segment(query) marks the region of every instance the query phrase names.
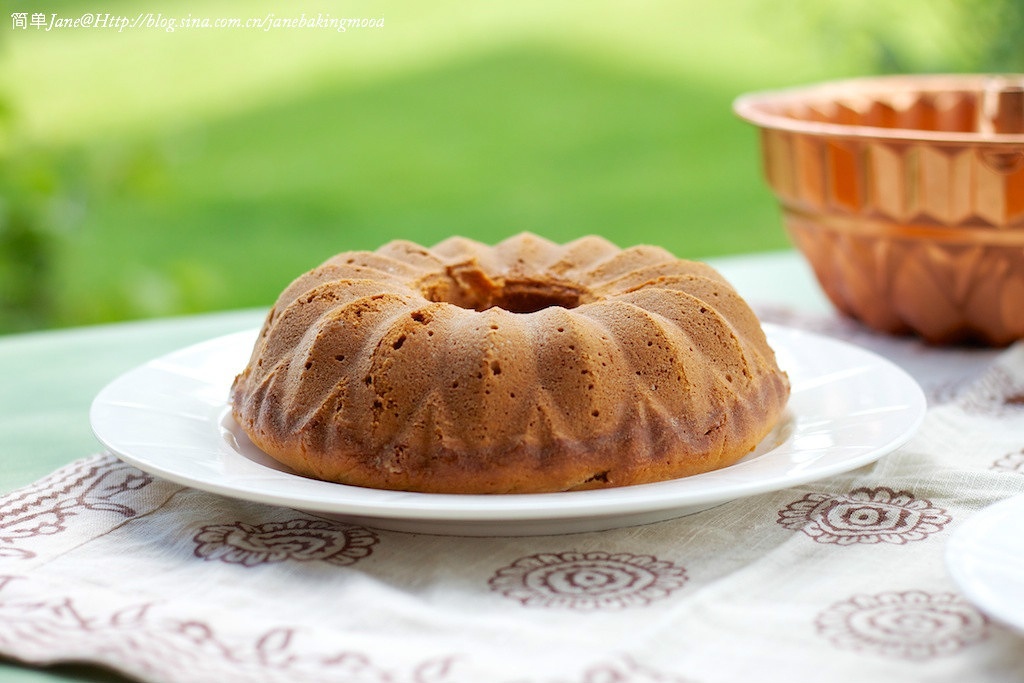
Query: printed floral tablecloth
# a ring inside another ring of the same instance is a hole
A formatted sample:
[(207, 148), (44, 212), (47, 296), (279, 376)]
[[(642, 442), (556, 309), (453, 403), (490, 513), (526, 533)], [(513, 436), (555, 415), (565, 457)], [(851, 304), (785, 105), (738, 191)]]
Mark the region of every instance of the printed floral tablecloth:
[(336, 681), (366, 683), (598, 683), (831, 681), (1024, 681), (1024, 637), (990, 620), (961, 597), (943, 567), (944, 544), (958, 525), (989, 504), (1024, 492), (1024, 344), (997, 352), (933, 349), (912, 340), (884, 338), (832, 317), (812, 317), (782, 308), (761, 308), (761, 318), (845, 338), (890, 358), (918, 377), (931, 403), (924, 425), (911, 443), (871, 465), (823, 481), (736, 501), (677, 520), (598, 533), (540, 537), (466, 538), (405, 534), (349, 525), (309, 513), (234, 500), (163, 482), (103, 453), (82, 458), (0, 500), (0, 654), (33, 665), (75, 661), (99, 663), (142, 681)]

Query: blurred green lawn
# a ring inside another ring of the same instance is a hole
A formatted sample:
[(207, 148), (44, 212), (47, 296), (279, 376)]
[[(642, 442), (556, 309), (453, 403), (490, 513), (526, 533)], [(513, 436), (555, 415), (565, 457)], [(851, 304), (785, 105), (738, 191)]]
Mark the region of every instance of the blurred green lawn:
[[(887, 9), (881, 4), (858, 18), (830, 15), (812, 0), (780, 5), (771, 1), (611, 3), (354, 2), (350, 5), (223, 1), (183, 9), (181, 3), (71, 2), (32, 5), (29, 11), (159, 12), (172, 16), (296, 16), (300, 13), (384, 17), (385, 27), (338, 34), (306, 31), (46, 32), (5, 28), (0, 87), (9, 112), (1, 150), (6, 167), (5, 200), (19, 212), (0, 229), (0, 282), (8, 281), (8, 304), (0, 315), (0, 332), (270, 304), (287, 281), (338, 251), (372, 248), (397, 237), (430, 245), (454, 233), (492, 242), (526, 229), (560, 242), (596, 232), (620, 244), (654, 243), (691, 258), (787, 247), (774, 204), (761, 179), (756, 132), (731, 114), (731, 100), (744, 91), (870, 72), (896, 51), (904, 63), (945, 65), (939, 52), (957, 7), (916, 2)], [(848, 30), (841, 47), (833, 43), (828, 30)], [(893, 23), (915, 11), (929, 21)], [(12, 238), (12, 224), (31, 238)]]

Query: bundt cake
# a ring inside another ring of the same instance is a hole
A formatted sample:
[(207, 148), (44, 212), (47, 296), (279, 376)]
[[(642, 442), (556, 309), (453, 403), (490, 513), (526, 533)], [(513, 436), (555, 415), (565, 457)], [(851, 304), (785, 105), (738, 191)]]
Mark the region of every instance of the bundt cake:
[(344, 252), (296, 279), (280, 296), (267, 317), (248, 364), (232, 386), (233, 416), (258, 447), (296, 472), (317, 479), (374, 488), (453, 493), (513, 493), (548, 492), (629, 485), (681, 477), (730, 465), (749, 452), (774, 427), (788, 399), (789, 385), (752, 310), (714, 269), (705, 264), (681, 260), (659, 247), (638, 246), (623, 250), (593, 235), (560, 245), (523, 233), (493, 247), (463, 238), (449, 238), (431, 249), (396, 240), (372, 252)]

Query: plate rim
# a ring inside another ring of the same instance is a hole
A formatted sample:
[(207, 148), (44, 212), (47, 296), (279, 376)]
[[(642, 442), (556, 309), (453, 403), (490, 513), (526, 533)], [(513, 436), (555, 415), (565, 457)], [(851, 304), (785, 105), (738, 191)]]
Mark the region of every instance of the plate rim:
[[(229, 333), (180, 348), (122, 373), (97, 393), (90, 407), (90, 426), (103, 447), (123, 461), (153, 475), (186, 486), (238, 499), (332, 514), (391, 520), (409, 519), (413, 515), (424, 521), (471, 523), (477, 522), (561, 520), (631, 515), (717, 504), (783, 489), (840, 474), (872, 462), (902, 446), (913, 437), (924, 418), (927, 407), (924, 393), (909, 373), (877, 353), (848, 342), (801, 329), (764, 322), (763, 327), (773, 347), (798, 339), (820, 346), (831, 345), (870, 361), (877, 368), (882, 368), (908, 392), (908, 420), (901, 432), (856, 455), (807, 469), (800, 473), (729, 484), (727, 496), (720, 486), (686, 492), (693, 485), (680, 482), (697, 482), (697, 487), (706, 480), (720, 478), (745, 466), (743, 461), (719, 470), (678, 479), (624, 487), (567, 492), (523, 494), (440, 494), (369, 489), (316, 480), (276, 469), (281, 476), (299, 478), (313, 490), (303, 495), (241, 488), (228, 482), (197, 478), (153, 463), (151, 459), (128, 452), (98, 426), (99, 414), (123, 384), (131, 381), (138, 373), (222, 346), (247, 340), (243, 348), (250, 348), (258, 333), (258, 328)], [(345, 494), (329, 500), (314, 494), (320, 489), (331, 492), (358, 490), (360, 496), (382, 499), (369, 503), (347, 500)], [(787, 442), (788, 438), (759, 456), (769, 455)], [(219, 423), (210, 432), (223, 442)], [(227, 387), (223, 387), (225, 399), (218, 415), (227, 409)], [(249, 357), (239, 358), (238, 372)]]
[[(979, 587), (977, 573), (969, 568), (973, 554), (971, 551), (979, 541), (978, 534), (981, 528), (990, 526), (993, 522), (1017, 513), (1024, 518), (1024, 494), (1015, 494), (989, 505), (976, 513), (959, 525), (949, 538), (944, 553), (944, 562), (947, 571), (956, 586), (970, 602), (989, 617), (1024, 634), (1024, 605), (1017, 612), (1007, 608), (1005, 600), (991, 599), (987, 592)], [(1024, 559), (1024, 552), (1021, 552), (1019, 559)]]

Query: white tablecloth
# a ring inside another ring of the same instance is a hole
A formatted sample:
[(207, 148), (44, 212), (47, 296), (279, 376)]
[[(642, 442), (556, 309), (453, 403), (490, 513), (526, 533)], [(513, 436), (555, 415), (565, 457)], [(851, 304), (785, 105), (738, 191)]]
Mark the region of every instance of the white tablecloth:
[(960, 595), (944, 567), (943, 554), (950, 534), (975, 512), (1024, 490), (1024, 344), (998, 351), (934, 349), (913, 340), (878, 336), (824, 309), (797, 308), (747, 292), (763, 319), (843, 338), (892, 359), (919, 379), (931, 404), (923, 426), (910, 443), (875, 463), (842, 475), (729, 503), (679, 519), (639, 527), (561, 536), (464, 538), (408, 534), (350, 525), (306, 512), (245, 502), (163, 482), (103, 453), (68, 453), (69, 465), (0, 499), (0, 654), (33, 665), (72, 661), (97, 662), (143, 681), (332, 681), (418, 683), (586, 683), (863, 681), (1024, 681), (1024, 637), (988, 619)]

